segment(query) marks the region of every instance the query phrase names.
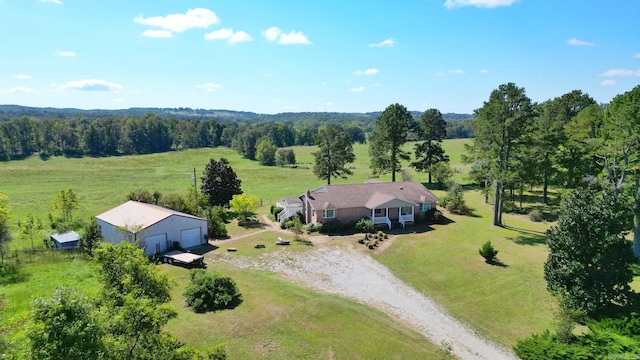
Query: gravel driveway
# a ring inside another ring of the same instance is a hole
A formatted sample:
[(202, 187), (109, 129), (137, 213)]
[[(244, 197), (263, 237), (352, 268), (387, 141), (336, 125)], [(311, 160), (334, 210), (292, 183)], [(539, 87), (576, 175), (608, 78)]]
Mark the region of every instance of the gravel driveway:
[(265, 254), (257, 259), (252, 259), (237, 257), (226, 257), (226, 260), (241, 268), (272, 271), (283, 275), (294, 282), (316, 290), (337, 294), (357, 301), (377, 309), (401, 321), (424, 335), (434, 343), (451, 349), (451, 352), (461, 359), (482, 359), (493, 360), (517, 358), (510, 350), (489, 341), (476, 334), (470, 327), (451, 317), (440, 307), (431, 300), (393, 275), (387, 268), (369, 256), (354, 249), (320, 246), (308, 251), (296, 252), (284, 250)]

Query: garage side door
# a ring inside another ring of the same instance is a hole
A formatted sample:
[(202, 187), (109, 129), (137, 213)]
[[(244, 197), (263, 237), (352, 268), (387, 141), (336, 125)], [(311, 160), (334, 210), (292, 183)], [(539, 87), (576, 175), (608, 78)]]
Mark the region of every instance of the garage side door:
[(188, 248), (197, 246), (201, 245), (201, 241), (202, 237), (201, 232), (201, 227), (191, 229), (183, 230), (181, 232), (181, 246), (184, 248)]
[(149, 236), (144, 238), (145, 244), (145, 255), (149, 256), (158, 253), (163, 253), (167, 251), (167, 235), (165, 232), (164, 234)]

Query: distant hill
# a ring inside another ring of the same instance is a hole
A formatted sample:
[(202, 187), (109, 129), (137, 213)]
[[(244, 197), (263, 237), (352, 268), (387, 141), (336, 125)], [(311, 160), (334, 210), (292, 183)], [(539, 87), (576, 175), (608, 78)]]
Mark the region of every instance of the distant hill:
[[(0, 121), (21, 116), (30, 116), (38, 119), (49, 118), (61, 119), (113, 117), (139, 117), (150, 113), (165, 117), (171, 117), (187, 119), (214, 119), (224, 122), (252, 123), (257, 122), (275, 122), (292, 123), (302, 120), (314, 120), (322, 122), (328, 121), (343, 122), (350, 122), (354, 120), (361, 120), (366, 123), (375, 119), (381, 112), (357, 113), (323, 112), (292, 112), (273, 114), (261, 114), (250, 112), (227, 110), (213, 110), (182, 108), (135, 108), (112, 110), (98, 109), (86, 110), (71, 108), (31, 107), (16, 105), (0, 105)], [(448, 121), (464, 120), (472, 118), (472, 114), (445, 113), (442, 117)], [(420, 118), (421, 112), (412, 111), (412, 115), (416, 118)]]

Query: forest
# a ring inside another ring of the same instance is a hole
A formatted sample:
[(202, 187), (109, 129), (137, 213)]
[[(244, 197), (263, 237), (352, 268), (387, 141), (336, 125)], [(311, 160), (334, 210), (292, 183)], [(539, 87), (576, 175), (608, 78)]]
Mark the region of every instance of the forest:
[[(30, 108), (2, 105), (0, 109), (0, 161), (20, 159), (36, 154), (44, 158), (51, 156), (100, 156), (144, 154), (193, 148), (225, 146), (235, 148), (246, 158), (255, 159), (255, 146), (261, 139), (268, 138), (278, 147), (301, 145), (314, 145), (313, 137), (321, 125), (328, 123), (341, 124), (350, 135), (352, 142), (362, 143), (366, 142), (366, 133), (371, 131), (378, 113), (358, 114), (334, 113), (291, 113), (272, 115), (261, 115), (250, 113), (212, 110), (170, 109), (90, 110)], [(472, 136), (471, 115), (457, 114), (446, 114), (442, 116), (447, 121), (448, 138), (467, 138)], [(420, 113), (414, 113), (414, 117), (419, 117)]]

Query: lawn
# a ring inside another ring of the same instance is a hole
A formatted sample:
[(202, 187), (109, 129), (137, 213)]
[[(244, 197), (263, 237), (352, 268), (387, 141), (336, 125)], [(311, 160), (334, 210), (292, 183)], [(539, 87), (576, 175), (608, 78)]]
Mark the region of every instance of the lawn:
[[(471, 324), (483, 333), (508, 346), (513, 346), (517, 339), (550, 328), (555, 302), (546, 290), (546, 283), (543, 277), (543, 266), (549, 250), (544, 244), (544, 232), (549, 224), (531, 222), (526, 216), (505, 214), (503, 218), (506, 228), (492, 227), (492, 207), (483, 203), (483, 198), (479, 191), (471, 191), (464, 194), (468, 204), (474, 209), (474, 216), (461, 216), (442, 211), (450, 223), (443, 225), (432, 225), (433, 230), (426, 233), (402, 236), (385, 253), (375, 257), (401, 278), (446, 307), (456, 317)], [(488, 265), (477, 251), (485, 241), (490, 241), (499, 252), (498, 257), (503, 266)]]
[[(375, 257), (400, 277), (443, 305), (456, 317), (471, 324), (481, 332), (506, 345), (513, 345), (517, 339), (550, 328), (554, 303), (546, 291), (541, 269), (547, 254), (543, 233), (549, 224), (532, 222), (522, 215), (504, 215), (508, 228), (491, 227), (491, 207), (485, 204), (479, 191), (466, 192), (468, 204), (475, 209), (473, 217), (445, 214), (452, 223), (433, 226), (433, 230), (425, 233), (403, 235), (384, 253)], [(180, 316), (168, 327), (185, 341), (204, 347), (212, 342), (226, 341), (233, 358), (391, 358), (374, 354), (410, 354), (402, 358), (432, 358), (435, 348), (424, 339), (377, 312), (344, 299), (299, 288), (278, 278), (274, 274), (234, 270), (217, 263), (210, 270), (228, 273), (237, 280), (246, 300), (237, 310), (197, 316), (182, 307), (180, 297), (187, 275), (184, 269), (164, 266), (160, 268), (177, 281), (173, 302), (180, 310)], [(87, 219), (123, 202), (127, 193), (138, 189), (183, 194), (194, 185), (191, 179), (194, 167), (199, 177), (210, 158), (227, 157), (242, 182), (243, 190), (262, 199), (261, 213), (284, 196), (295, 195), (324, 184), (311, 173), (314, 147), (293, 147), (299, 163), (297, 168), (266, 167), (240, 157), (235, 151), (225, 148), (201, 149), (146, 155), (97, 158), (71, 158), (53, 157), (47, 160), (32, 157), (25, 160), (0, 163), (0, 190), (8, 195), (10, 209), (16, 221), (31, 213), (46, 220), (50, 203), (59, 190), (71, 188), (79, 194), (81, 203), (76, 216)], [(88, 292), (97, 283), (85, 265), (73, 262), (23, 266), (30, 274), (26, 282), (0, 287), (0, 293), (7, 294), (7, 311), (11, 317), (24, 316), (28, 302), (35, 297), (50, 294), (58, 284), (77, 284)], [(233, 244), (241, 253), (256, 254), (260, 251), (278, 251), (272, 243), (279, 234), (260, 232)], [(347, 179), (334, 179), (335, 183), (361, 182), (371, 177), (366, 145), (355, 145), (356, 162), (352, 167), (354, 174)], [(468, 140), (446, 140), (443, 145), (451, 159), (452, 166), (462, 171), (455, 176), (459, 182), (466, 182), (465, 166), (460, 159)], [(478, 248), (489, 239), (500, 252), (498, 256), (505, 266), (487, 265), (478, 254)], [(240, 229), (232, 223), (228, 227), (231, 235), (248, 235), (261, 229)], [(292, 242), (291, 248), (304, 251), (308, 245)], [(414, 180), (426, 182), (426, 174), (413, 173)], [(253, 243), (267, 243), (267, 249), (252, 249)], [(225, 252), (227, 245), (221, 242), (219, 252)], [(389, 180), (391, 175), (384, 175), (381, 180)], [(23, 308), (14, 308), (17, 300)], [(71, 276), (69, 270), (81, 274)], [(406, 148), (413, 151), (413, 143)]]
[(334, 295), (317, 293), (282, 280), (276, 274), (249, 270), (238, 270), (221, 263), (212, 263), (208, 269), (231, 277), (235, 280), (242, 295), (242, 303), (236, 309), (198, 315), (185, 306), (181, 295), (188, 281), (188, 270), (163, 264), (161, 270), (177, 281), (172, 293), (174, 307), (178, 309), (179, 316), (168, 324), (167, 329), (183, 341), (203, 349), (220, 342), (225, 342), (230, 359), (422, 359), (435, 358), (440, 350), (421, 335), (408, 329), (380, 312)]

